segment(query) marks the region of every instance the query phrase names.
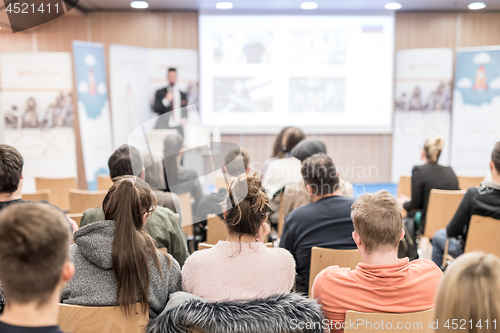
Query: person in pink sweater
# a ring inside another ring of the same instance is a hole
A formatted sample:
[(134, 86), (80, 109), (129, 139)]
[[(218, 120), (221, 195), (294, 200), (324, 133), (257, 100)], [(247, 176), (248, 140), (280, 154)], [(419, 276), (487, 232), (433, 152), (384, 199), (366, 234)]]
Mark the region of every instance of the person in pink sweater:
[(366, 312), (405, 313), (432, 309), (435, 292), (442, 277), (442, 271), (430, 260), (415, 260), (410, 263), (408, 258), (398, 259), (398, 245), (404, 234), (401, 210), (395, 198), (385, 190), (372, 194), (366, 194), (357, 200), (352, 207), (352, 218), (355, 230), (352, 235), (363, 260), (354, 270), (332, 266), (325, 269), (315, 278), (312, 290), (312, 297), (319, 301), (332, 332), (343, 332), (343, 327), (350, 327), (348, 322), (344, 323), (346, 310)]
[(262, 187), (259, 177), (247, 175), (241, 175), (232, 182), (225, 200), (224, 205), (231, 208), (224, 212), (225, 221), (227, 226), (228, 236), (226, 241), (219, 241), (213, 248), (194, 252), (185, 262), (182, 272), (182, 290), (210, 301), (221, 301), (248, 300), (258, 298), (264, 298), (272, 295), (289, 293), (293, 286), (295, 275), (295, 262), (292, 256), (287, 250), (279, 248), (268, 248), (261, 242), (270, 230), (267, 220), (269, 208), (269, 200)]

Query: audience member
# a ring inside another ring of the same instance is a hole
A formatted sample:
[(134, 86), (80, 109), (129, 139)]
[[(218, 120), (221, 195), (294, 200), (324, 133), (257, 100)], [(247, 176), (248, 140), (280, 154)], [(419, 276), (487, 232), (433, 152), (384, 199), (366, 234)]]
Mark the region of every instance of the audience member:
[(421, 220), (419, 228), (422, 233), (425, 229), (425, 218), (431, 189), (452, 190), (459, 190), (458, 180), (453, 170), (450, 166), (445, 167), (437, 164), (444, 145), (444, 139), (441, 137), (434, 137), (426, 140), (424, 147), (421, 153), (421, 159), (424, 164), (420, 166), (415, 166), (412, 171), (411, 188), (411, 198), (406, 197), (402, 197), (398, 200), (404, 204), (404, 209), (409, 212), (417, 210), (422, 211)]
[[(290, 212), (299, 207), (301, 207), (311, 202), (311, 200), (304, 183), (302, 178), (298, 183), (286, 185), (283, 197), (283, 211), (285, 219), (289, 214)], [(318, 153), (327, 153), (326, 145), (322, 141), (314, 139), (305, 139), (299, 143), (292, 149), (291, 154), (300, 161), (302, 162), (307, 158)], [(342, 196), (353, 197), (353, 185), (343, 179), (339, 177), (339, 189)]]
[(295, 259), (297, 264), (296, 290), (308, 294), (311, 250), (314, 246), (333, 249), (355, 249), (356, 245), (352, 238), (353, 226), (351, 218), (351, 207), (354, 199), (342, 196), (339, 187), (339, 180), (334, 163), (331, 158), (322, 153), (311, 155), (302, 164), (302, 176), (311, 199), (310, 203), (291, 212), (285, 222), (279, 246), (290, 251)]
[(441, 229), (436, 232), (432, 240), (433, 249), (432, 252), (432, 259), (437, 265), (441, 266), (443, 260), (444, 250), (447, 238), (449, 238), (448, 254), (454, 257), (461, 255), (464, 251), (470, 220), (473, 215), (478, 215), (500, 219), (500, 142), (497, 142), (494, 148), (489, 166), (491, 171), (492, 180), (484, 182), (478, 187), (468, 189), (457, 210), (454, 216), (445, 229)]
[(138, 301), (143, 311), (149, 310), (149, 318), (154, 318), (162, 312), (166, 305), (170, 294), (181, 289), (181, 277), (179, 263), (171, 256), (156, 249), (154, 239), (142, 229), (156, 207), (156, 197), (148, 185), (139, 178), (132, 176), (114, 177), (114, 182), (104, 199), (103, 204), (104, 217), (103, 221), (92, 223), (75, 233), (75, 244), (69, 248), (75, 265), (75, 275), (62, 292), (61, 297), (63, 303), (87, 306), (112, 306), (119, 305), (128, 315), (132, 310)]
[[(438, 325), (435, 332), (440, 333), (455, 331), (470, 333), (482, 332), (487, 333), (497, 332), (500, 318), (500, 261), (495, 255), (476, 252), (472, 252), (463, 255), (451, 264), (445, 273), (436, 293), (435, 315)], [(453, 326), (457, 323), (460, 328), (458, 329)]]
[[(13, 147), (5, 144), (0, 144), (0, 209), (1, 210), (12, 204), (32, 202), (30, 201), (26, 201), (22, 199), (23, 175), (22, 173), (24, 162), (23, 158), (19, 151)], [(66, 218), (70, 224), (73, 232), (74, 231), (78, 230), (78, 225), (72, 219)], [(48, 204), (45, 200), (40, 202)], [(59, 210), (61, 214), (65, 214), (63, 212)]]
[(284, 154), (282, 150), (282, 144), (284, 133), (291, 127), (284, 127), (279, 133), (276, 137), (273, 146), (273, 150), (271, 158), (267, 159), (262, 163), (261, 170), (261, 178), (265, 173), (269, 164), (273, 161), (279, 158), (283, 158)]
[(241, 175), (231, 183), (225, 203), (225, 207), (231, 207), (224, 214), (228, 232), (227, 241), (219, 241), (213, 248), (195, 252), (187, 259), (183, 269), (183, 290), (210, 301), (222, 301), (245, 300), (268, 297), (272, 295), (288, 293), (293, 287), (295, 264), (293, 258), (287, 250), (267, 248), (261, 241), (268, 234), (270, 229), (267, 220), (267, 214), (269, 210), (269, 200), (262, 187), (259, 178), (253, 176)]
[[(182, 266), (189, 254), (185, 236), (178, 219), (170, 209), (158, 206), (153, 212), (144, 230), (149, 233), (154, 240), (159, 248), (165, 248), (179, 263)], [(136, 148), (126, 145), (121, 145), (111, 156), (108, 161), (108, 165), (110, 172), (110, 177), (114, 182), (116, 177), (123, 176), (130, 176), (134, 175), (144, 179), (145, 174), (143, 161), (139, 152)], [(86, 210), (83, 214), (79, 227), (83, 227), (95, 222), (104, 220), (104, 212), (102, 206)]]
[(332, 266), (324, 270), (315, 278), (312, 290), (312, 297), (318, 300), (322, 306), (325, 316), (332, 324), (333, 332), (342, 332), (341, 325), (344, 321), (346, 311), (407, 313), (432, 309), (434, 295), (442, 275), (441, 271), (435, 264), (428, 260), (418, 259), (410, 263), (408, 258), (398, 259), (398, 245), (404, 234), (402, 216), (400, 206), (392, 195), (383, 189), (375, 194), (365, 194), (355, 202), (352, 208), (352, 218), (355, 232), (351, 233), (363, 260), (354, 270)]
[(71, 237), (65, 218), (55, 206), (39, 203), (27, 203), (22, 205), (13, 205), (3, 210), (0, 216), (0, 278), (7, 301), (3, 313), (0, 317), (0, 332), (7, 333), (62, 333), (57, 324), (60, 294), (68, 281), (73, 277), (74, 267), (70, 259), (68, 250)]

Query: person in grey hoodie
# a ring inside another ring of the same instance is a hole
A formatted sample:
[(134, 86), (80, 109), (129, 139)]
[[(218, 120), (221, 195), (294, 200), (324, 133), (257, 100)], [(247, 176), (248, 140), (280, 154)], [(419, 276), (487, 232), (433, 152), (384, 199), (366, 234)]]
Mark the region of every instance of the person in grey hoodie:
[(149, 319), (155, 318), (163, 311), (169, 299), (170, 294), (181, 290), (181, 275), (179, 263), (170, 255), (156, 250), (154, 240), (142, 229), (156, 206), (156, 197), (147, 184), (139, 178), (132, 176), (124, 176), (116, 179), (103, 201), (104, 221), (96, 222), (82, 228), (74, 234), (75, 244), (70, 247), (70, 253), (75, 266), (75, 276), (66, 286), (61, 295), (61, 303), (86, 306), (120, 306), (128, 315), (138, 302), (145, 313), (149, 307)]

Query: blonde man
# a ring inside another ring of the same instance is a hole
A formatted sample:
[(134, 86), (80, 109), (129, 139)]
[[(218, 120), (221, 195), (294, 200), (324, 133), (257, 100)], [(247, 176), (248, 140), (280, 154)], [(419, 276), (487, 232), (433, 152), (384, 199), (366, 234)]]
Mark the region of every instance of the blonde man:
[(354, 270), (333, 266), (324, 270), (316, 277), (312, 290), (312, 297), (318, 299), (329, 322), (333, 332), (343, 332), (343, 328), (350, 323), (344, 323), (346, 311), (407, 313), (432, 309), (435, 292), (442, 276), (441, 270), (430, 260), (415, 260), (410, 263), (408, 258), (399, 259), (397, 255), (399, 242), (404, 235), (402, 218), (400, 207), (394, 197), (388, 191), (383, 190), (373, 194), (366, 194), (357, 200), (352, 207), (352, 217), (354, 228), (352, 235), (363, 261)]

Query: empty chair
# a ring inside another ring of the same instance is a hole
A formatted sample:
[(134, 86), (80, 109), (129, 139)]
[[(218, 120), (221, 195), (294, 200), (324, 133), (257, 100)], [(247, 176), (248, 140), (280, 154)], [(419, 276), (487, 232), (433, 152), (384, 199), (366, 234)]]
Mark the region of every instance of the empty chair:
[(209, 214), (207, 217), (207, 230), (206, 243), (215, 245), (218, 241), (222, 240), (226, 240), (227, 236), (227, 230), (225, 222), (217, 215)]
[(77, 213), (75, 214), (66, 214), (67, 217), (73, 219), (76, 223), (78, 226), (79, 227), (80, 227), (80, 223), (83, 215), (83, 213)]
[(498, 241), (500, 238), (500, 220), (489, 217), (485, 217), (476, 215), (473, 215), (471, 219), (467, 236), (467, 240), (465, 246), (465, 253), (469, 252), (478, 251), (489, 254), (493, 254), (500, 258), (500, 248)]
[(45, 201), (50, 202), (50, 190), (40, 190), (33, 193), (23, 193), (22, 195), (22, 199), (26, 201)]
[(459, 187), (462, 190), (466, 190), (472, 187), (476, 187), (480, 186), (484, 178), (484, 176), (479, 177), (459, 176), (458, 175)]
[[(416, 332), (429, 333), (434, 332), (430, 325), (434, 320), (434, 309), (424, 311), (407, 313), (369, 313), (353, 311), (350, 310), (346, 312), (345, 323), (346, 323), (344, 333), (352, 333), (356, 332), (371, 333), (375, 333), (392, 332), (390, 333)], [(442, 325), (445, 323), (440, 323), (438, 324)]]
[(462, 199), (466, 192), (465, 190), (452, 191), (444, 190), (439, 190), (433, 189), (430, 193), (425, 227), (424, 232), (424, 236), (432, 239), (437, 231), (446, 227), (449, 222), (453, 217)]
[(194, 235), (193, 226), (193, 218), (192, 201), (191, 196), (189, 192), (185, 192), (187, 193), (178, 194), (178, 196), (181, 202), (182, 210), (183, 214), (182, 221), (182, 228), (185, 232), (186, 236), (191, 237)]
[(98, 175), (97, 178), (97, 185), (98, 191), (108, 191), (109, 189), (112, 185), (112, 181), (109, 176), (110, 175)]
[(312, 247), (311, 252), (310, 278), (309, 281), (309, 295), (311, 295), (311, 290), (314, 280), (319, 273), (324, 269), (330, 266), (337, 265), (340, 267), (348, 267), (353, 270), (362, 260), (360, 253), (357, 249), (349, 250), (341, 250), (331, 249), (316, 247)]
[(136, 308), (128, 318), (125, 314), (119, 307), (95, 307), (59, 304), (58, 324), (62, 331), (76, 333), (141, 333), (145, 332), (145, 327), (148, 323), (149, 319), (148, 313), (141, 313), (140, 305), (137, 305)]
[(402, 195), (406, 196), (411, 197), (411, 176), (400, 176), (400, 178), (398, 186), (398, 197), (400, 197)]
[(70, 209), (69, 196), (69, 189), (77, 189), (77, 183), (76, 178), (42, 178), (36, 177), (35, 179), (37, 191), (42, 190), (50, 190), (50, 202), (64, 211), (68, 211)]
[(96, 191), (74, 190), (69, 190), (70, 204), (70, 213), (72, 214), (83, 213), (85, 210), (99, 206), (101, 206), (103, 200), (107, 192), (108, 191)]

